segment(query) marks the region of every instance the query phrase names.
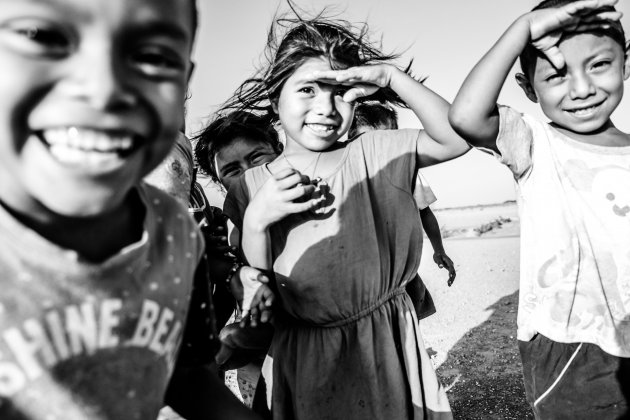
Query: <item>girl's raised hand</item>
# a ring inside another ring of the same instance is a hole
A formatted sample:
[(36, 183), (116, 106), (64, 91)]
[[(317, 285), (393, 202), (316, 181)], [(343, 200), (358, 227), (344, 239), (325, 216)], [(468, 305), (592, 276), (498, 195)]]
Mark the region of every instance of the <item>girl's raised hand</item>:
[(265, 229), (289, 215), (306, 211), (316, 207), (321, 201), (321, 197), (312, 198), (315, 187), (309, 178), (296, 170), (291, 168), (284, 168), (269, 178), (256, 194), (248, 206), (247, 211), (251, 216), (255, 218), (257, 225)]
[(338, 84), (350, 87), (343, 97), (344, 102), (352, 102), (362, 97), (370, 96), (380, 89), (389, 86), (393, 73), (396, 69), (394, 66), (386, 64), (379, 64), (354, 67), (342, 70), (316, 71), (311, 74), (312, 80), (330, 84)]
[(565, 60), (557, 45), (562, 37), (563, 33), (589, 29), (595, 27), (605, 27), (609, 21), (618, 21), (623, 13), (610, 10), (619, 0), (583, 0), (566, 4), (562, 7), (541, 9), (531, 12), (525, 16), (529, 23), (532, 45), (543, 53), (556, 69), (562, 69), (565, 65)]

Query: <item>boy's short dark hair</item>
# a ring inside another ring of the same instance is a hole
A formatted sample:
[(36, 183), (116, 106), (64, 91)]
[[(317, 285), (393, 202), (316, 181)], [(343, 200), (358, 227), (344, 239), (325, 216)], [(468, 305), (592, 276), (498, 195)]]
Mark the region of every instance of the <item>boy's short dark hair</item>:
[(276, 153), (280, 154), (284, 150), (277, 131), (273, 126), (270, 115), (259, 115), (245, 111), (235, 111), (230, 114), (217, 118), (213, 121), (195, 137), (196, 143), (194, 153), (197, 164), (214, 182), (219, 183), (218, 172), (215, 166), (215, 157), (220, 149), (231, 143), (236, 137), (243, 137), (269, 144)]
[[(584, 31), (584, 32), (597, 34), (610, 37), (621, 45), (623, 51), (626, 52), (626, 40), (625, 33), (621, 24), (619, 21), (609, 21), (610, 26), (607, 28), (601, 28)], [(520, 65), (523, 73), (529, 78), (537, 57), (539, 57), (541, 53), (529, 43), (519, 57)], [(532, 11), (549, 8), (557, 8), (580, 0), (544, 0), (532, 9)], [(615, 7), (607, 7), (606, 10), (615, 10)]]
[(391, 106), (387, 104), (376, 102), (363, 102), (365, 103), (360, 103), (356, 106), (354, 116), (349, 132), (349, 138), (353, 137), (357, 134), (360, 127), (369, 127), (373, 129), (398, 129), (398, 115), (395, 109)]

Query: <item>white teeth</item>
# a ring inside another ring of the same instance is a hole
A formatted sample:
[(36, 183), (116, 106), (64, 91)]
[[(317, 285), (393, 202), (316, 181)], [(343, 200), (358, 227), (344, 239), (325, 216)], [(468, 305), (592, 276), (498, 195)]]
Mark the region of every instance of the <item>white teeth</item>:
[(307, 124), (308, 127), (317, 132), (323, 132), (321, 133), (332, 131), (335, 129), (332, 125), (319, 124), (313, 123), (309, 123), (311, 124)]
[(50, 153), (60, 162), (68, 165), (90, 167), (97, 167), (121, 159), (117, 153), (109, 153), (97, 151), (86, 151), (61, 144), (58, 144), (50, 146)]
[(48, 129), (43, 131), (43, 136), (46, 142), (51, 146), (62, 146), (66, 149), (76, 149), (76, 151), (102, 153), (123, 152), (130, 149), (133, 145), (133, 139), (131, 135), (127, 134), (114, 134), (98, 130), (84, 128), (70, 127), (68, 128), (58, 128)]
[(593, 112), (597, 107), (598, 106), (593, 106), (585, 108), (572, 110), (570, 112), (576, 115), (577, 116), (582, 116), (587, 115)]

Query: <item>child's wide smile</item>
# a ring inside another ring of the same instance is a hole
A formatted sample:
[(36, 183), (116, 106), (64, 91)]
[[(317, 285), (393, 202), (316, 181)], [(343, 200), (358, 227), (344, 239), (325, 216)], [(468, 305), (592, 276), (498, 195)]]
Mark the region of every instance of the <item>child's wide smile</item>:
[(324, 151), (341, 138), (348, 130), (352, 120), (354, 109), (354, 105), (343, 100), (343, 94), (348, 89), (344, 86), (328, 84), (312, 78), (314, 72), (331, 70), (330, 62), (322, 58), (310, 58), (305, 61), (286, 81), (274, 106), (279, 116), (283, 129), (287, 136), (287, 148), (290, 149), (295, 146), (294, 142), (311, 151)]
[(567, 112), (571, 114), (577, 118), (586, 118), (590, 117), (595, 114), (601, 107), (604, 102), (603, 100), (592, 105), (588, 105), (570, 108), (565, 110)]
[(113, 132), (81, 127), (57, 127), (36, 132), (37, 137), (41, 140), (48, 149), (50, 153), (60, 164), (89, 172), (111, 171), (124, 164), (126, 158), (139, 148), (143, 140), (129, 132)]
[(162, 2), (156, 8), (154, 0), (56, 0), (53, 5), (48, 1), (3, 0), (0, 10), (0, 61), (3, 66), (0, 88), (0, 187), (3, 203), (17, 211), (28, 212), (34, 207), (69, 217), (85, 217), (107, 211), (122, 204), (132, 188), (166, 156), (182, 124), (186, 85), (190, 69), (190, 50), (192, 39), (190, 7), (181, 7), (185, 0)]
[(610, 124), (610, 116), (621, 100), (624, 80), (628, 77), (623, 48), (611, 37), (590, 33), (580, 33), (567, 37), (558, 45), (565, 59), (567, 66), (563, 69), (555, 69), (548, 60), (538, 57), (533, 77), (533, 89), (544, 113), (557, 125), (577, 134), (586, 134), (600, 130)]
[(317, 135), (322, 135), (327, 136), (335, 131), (339, 125), (340, 124), (332, 124), (312, 123), (306, 123), (305, 125), (309, 128)]

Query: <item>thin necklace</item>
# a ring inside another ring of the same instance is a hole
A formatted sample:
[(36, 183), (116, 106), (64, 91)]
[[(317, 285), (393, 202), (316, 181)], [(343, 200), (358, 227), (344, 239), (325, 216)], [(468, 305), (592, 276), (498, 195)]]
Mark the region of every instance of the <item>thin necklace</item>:
[(298, 169), (292, 164), (284, 152), (282, 155), (283, 157), (289, 166), (290, 167), (295, 170), (304, 174), (305, 174), (308, 169), (312, 166), (314, 165), (312, 177), (310, 178), (315, 178), (315, 175), (319, 160), (322, 154), (322, 152), (318, 152), (317, 156), (308, 164), (302, 171), (298, 171)]

